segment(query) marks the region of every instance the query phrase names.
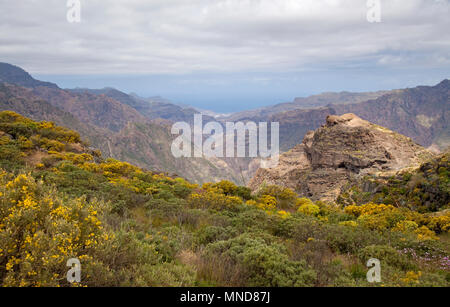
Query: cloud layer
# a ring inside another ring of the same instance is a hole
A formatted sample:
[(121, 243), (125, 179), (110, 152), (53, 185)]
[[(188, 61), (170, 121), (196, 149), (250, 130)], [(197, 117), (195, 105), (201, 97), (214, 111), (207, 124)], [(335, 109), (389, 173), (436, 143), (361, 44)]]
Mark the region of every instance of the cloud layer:
[(0, 60), (20, 65), (33, 73), (42, 74), (166, 74), (254, 72), (289, 72), (328, 69), (362, 69), (387, 67), (425, 69), (450, 67), (450, 2), (446, 0), (382, 0), (382, 23), (369, 23), (366, 19), (367, 9), (366, 0), (155, 0), (148, 1), (134, 0), (81, 0), (81, 23), (68, 23), (66, 1), (58, 0), (0, 0)]

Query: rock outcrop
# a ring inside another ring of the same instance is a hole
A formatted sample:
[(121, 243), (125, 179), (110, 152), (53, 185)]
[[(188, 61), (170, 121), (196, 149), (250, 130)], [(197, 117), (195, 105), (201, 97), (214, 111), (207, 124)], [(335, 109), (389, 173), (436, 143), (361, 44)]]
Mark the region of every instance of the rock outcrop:
[(425, 160), (432, 157), (432, 153), (414, 142), (410, 138), (364, 120), (353, 114), (345, 114), (341, 116), (333, 115), (328, 116), (325, 125), (315, 131), (311, 131), (306, 134), (302, 143), (296, 146), (291, 150), (281, 155), (279, 165), (272, 169), (259, 169), (248, 185), (252, 190), (256, 190), (263, 184), (276, 184), (291, 188), (301, 195), (317, 200), (334, 201), (344, 185), (360, 176), (371, 174), (394, 173), (407, 167), (418, 165)]

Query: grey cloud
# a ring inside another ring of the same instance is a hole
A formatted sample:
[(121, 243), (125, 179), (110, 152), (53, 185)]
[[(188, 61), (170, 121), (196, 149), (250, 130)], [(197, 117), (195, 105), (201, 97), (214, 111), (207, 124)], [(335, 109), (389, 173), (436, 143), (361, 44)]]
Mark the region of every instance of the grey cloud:
[[(298, 70), (331, 65), (346, 67), (357, 65), (382, 65), (401, 66), (418, 64), (425, 65), (449, 65), (450, 43), (450, 6), (449, 1), (417, 0), (382, 0), (382, 24), (369, 24), (365, 18), (367, 10), (365, 0), (157, 0), (148, 1), (128, 0), (81, 0), (82, 10), (82, 23), (73, 25), (66, 21), (66, 2), (62, 0), (24, 0), (18, 1), (0, 0), (0, 60), (23, 66), (32, 72), (46, 74), (79, 73), (171, 73)], [(417, 63), (417, 59), (424, 59), (423, 63)]]

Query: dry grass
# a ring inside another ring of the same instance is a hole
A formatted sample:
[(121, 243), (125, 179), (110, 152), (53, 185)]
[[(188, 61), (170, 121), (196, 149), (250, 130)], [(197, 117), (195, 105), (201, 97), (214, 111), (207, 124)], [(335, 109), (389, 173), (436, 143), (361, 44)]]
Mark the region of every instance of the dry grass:
[(48, 153), (38, 150), (36, 151), (24, 158), (25, 161), (28, 165), (35, 166), (43, 161), (42, 160), (42, 159), (49, 156)]
[(197, 272), (197, 278), (202, 284), (206, 284), (210, 286), (231, 287), (241, 287), (245, 285), (246, 277), (245, 270), (240, 266), (231, 262), (228, 258), (217, 256), (206, 256), (201, 250), (196, 252), (189, 250), (183, 250), (177, 255), (177, 259), (184, 264), (193, 267)]
[(193, 267), (196, 267), (200, 261), (200, 256), (191, 250), (181, 250), (176, 257), (176, 259), (180, 261), (182, 264)]

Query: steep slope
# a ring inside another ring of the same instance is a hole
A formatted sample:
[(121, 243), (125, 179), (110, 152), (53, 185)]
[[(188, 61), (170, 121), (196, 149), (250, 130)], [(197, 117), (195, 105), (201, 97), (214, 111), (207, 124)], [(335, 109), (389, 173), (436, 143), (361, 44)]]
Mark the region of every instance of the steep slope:
[(43, 82), (35, 79), (28, 73), (24, 70), (19, 67), (6, 63), (0, 63), (0, 83), (3, 82), (10, 83), (33, 88), (41, 86), (49, 87), (54, 88), (59, 88), (56, 84), (48, 82)]
[(172, 135), (170, 130), (171, 125), (153, 122), (146, 123), (130, 123), (118, 133), (114, 135), (111, 144), (111, 156), (134, 164), (147, 169), (174, 174), (181, 176), (197, 183), (202, 183), (210, 181), (216, 182), (224, 179), (236, 182), (240, 181), (231, 169), (223, 161), (216, 158), (174, 158), (171, 151), (171, 142), (176, 136)]
[(422, 164), (417, 168), (409, 168), (405, 169), (393, 176), (366, 176), (357, 181), (346, 185), (337, 199), (338, 203), (345, 206), (352, 205), (361, 205), (367, 203), (385, 203), (393, 204), (397, 207), (405, 207), (420, 212), (433, 212), (445, 209), (450, 209), (450, 150)]
[[(78, 88), (66, 90), (77, 94), (87, 93), (97, 95), (104, 95), (131, 107), (137, 111), (142, 115), (149, 119), (165, 119), (173, 122), (184, 121), (192, 124), (193, 120), (195, 114), (200, 113), (196, 110), (189, 107), (182, 107), (162, 98), (157, 97), (151, 98), (143, 98), (133, 94), (127, 94), (113, 88), (95, 89)], [(213, 118), (205, 115), (205, 120), (213, 120)]]
[(83, 93), (72, 93), (67, 91), (45, 87), (34, 88), (32, 93), (55, 106), (74, 115), (83, 121), (99, 127), (108, 129), (115, 132), (119, 131), (129, 122), (146, 122), (148, 119), (143, 116), (133, 108), (109, 97), (102, 95), (96, 95), (85, 92)]
[(356, 114), (371, 122), (381, 125), (412, 138), (418, 143), (424, 146), (429, 146), (435, 143), (441, 144), (441, 149), (450, 144), (450, 139), (445, 139), (450, 133), (450, 80), (444, 80), (435, 86), (421, 86), (382, 96), (375, 100), (370, 100), (359, 104), (343, 105), (334, 105), (330, 107), (335, 110), (337, 114), (341, 114), (351, 112)]
[(279, 122), (280, 126), (279, 134), (280, 148), (281, 152), (287, 151), (292, 148), (301, 141), (308, 131), (317, 129), (319, 127), (323, 124), (323, 119), (330, 115), (335, 115), (336, 111), (331, 108), (324, 107), (315, 109), (299, 110), (281, 113), (270, 116), (267, 120), (269, 122)]
[(108, 149), (107, 145), (113, 134), (111, 131), (80, 121), (76, 116), (53, 105), (34, 94), (32, 89), (10, 84), (0, 83), (0, 110), (10, 110), (39, 121), (45, 120), (54, 122), (59, 125), (78, 131), (87, 141), (103, 151)]
[(426, 159), (432, 157), (432, 154), (422, 147), (416, 144), (409, 138), (364, 120), (353, 114), (347, 114), (340, 116), (328, 116), (325, 125), (315, 131), (308, 132), (302, 143), (281, 156), (279, 166), (273, 169), (259, 169), (248, 186), (256, 191), (262, 184), (275, 184), (288, 187), (305, 196), (323, 200), (332, 201), (336, 199), (344, 185), (358, 177), (370, 174), (395, 172), (402, 169), (422, 162)]
[[(181, 121), (186, 122), (192, 125), (193, 124), (194, 114), (201, 113), (193, 108), (188, 106), (184, 107), (179, 105), (174, 104), (167, 100), (160, 97), (147, 98), (143, 98), (136, 95), (132, 95), (139, 105), (136, 109), (142, 114), (149, 118), (153, 119), (160, 118), (168, 120), (173, 122), (177, 122)], [(208, 115), (204, 115), (204, 121), (211, 121), (215, 119)]]
[(66, 91), (73, 93), (80, 94), (87, 93), (95, 95), (103, 95), (109, 97), (118, 101), (124, 104), (132, 107), (136, 109), (139, 105), (139, 104), (133, 97), (114, 88), (108, 87), (101, 89), (78, 88), (70, 89), (66, 89)]
[[(194, 182), (217, 181), (221, 179), (227, 179), (237, 182), (238, 178), (230, 168), (221, 160), (201, 158), (177, 159), (171, 154), (171, 142), (175, 136), (170, 133), (170, 122), (158, 121), (152, 121), (134, 112), (130, 112), (121, 117), (121, 110), (129, 111), (131, 108), (107, 97), (102, 97), (87, 93), (73, 94), (63, 92), (65, 91), (41, 88), (37, 91), (32, 89), (9, 84), (0, 84), (0, 110), (11, 110), (36, 120), (47, 120), (77, 131), (93, 146), (100, 149), (105, 156), (116, 158), (133, 163), (146, 169), (175, 173)], [(53, 105), (41, 97), (48, 95), (57, 106)], [(119, 116), (119, 120), (114, 122), (113, 116)], [(46, 94), (39, 96), (35, 93)], [(138, 117), (139, 121), (132, 120)]]
[(147, 169), (175, 173), (194, 182), (218, 181), (225, 178), (239, 183), (239, 178), (231, 168), (222, 160), (201, 158), (177, 159), (171, 154), (171, 142), (175, 136), (170, 133), (170, 122), (149, 119), (131, 107), (103, 94), (98, 95), (87, 92), (74, 93), (56, 88), (50, 88), (42, 86), (37, 88), (29, 88), (0, 82), (0, 110), (11, 110), (36, 120), (47, 120), (77, 131), (93, 146), (100, 149), (106, 157), (118, 158), (135, 164)]
[(324, 115), (340, 115), (348, 113), (353, 113), (365, 119), (410, 137), (416, 142), (426, 147), (436, 144), (441, 150), (446, 148), (450, 142), (450, 80), (445, 80), (435, 86), (421, 86), (414, 88), (396, 91), (382, 96), (376, 99), (358, 103), (346, 104), (331, 104), (318, 109), (299, 109), (272, 115), (265, 118), (266, 121), (280, 122), (280, 147), (282, 151), (288, 150), (297, 144), (303, 137), (308, 130), (317, 129)]
[[(106, 128), (116, 131), (120, 130), (128, 121), (142, 121), (144, 117), (151, 119), (155, 119), (160, 118), (170, 120), (174, 122), (181, 121), (192, 122), (194, 114), (199, 113), (195, 109), (188, 107), (183, 107), (173, 104), (166, 100), (158, 98), (152, 98), (146, 99), (133, 95), (129, 95), (113, 88), (95, 89), (78, 88), (74, 89), (62, 90), (54, 83), (44, 82), (34, 79), (31, 75), (21, 68), (7, 63), (0, 63), (0, 83), (8, 83), (30, 88), (36, 89), (35, 94), (48, 101), (59, 108), (88, 119), (90, 121), (94, 121), (111, 126)], [(92, 110), (83, 114), (77, 114), (76, 112), (80, 104), (84, 104), (81, 109), (88, 107)], [(110, 115), (110, 118), (103, 118), (99, 112)], [(120, 112), (124, 113), (122, 117), (116, 114)], [(119, 101), (122, 105), (117, 105)], [(140, 114), (141, 118), (136, 114)]]

